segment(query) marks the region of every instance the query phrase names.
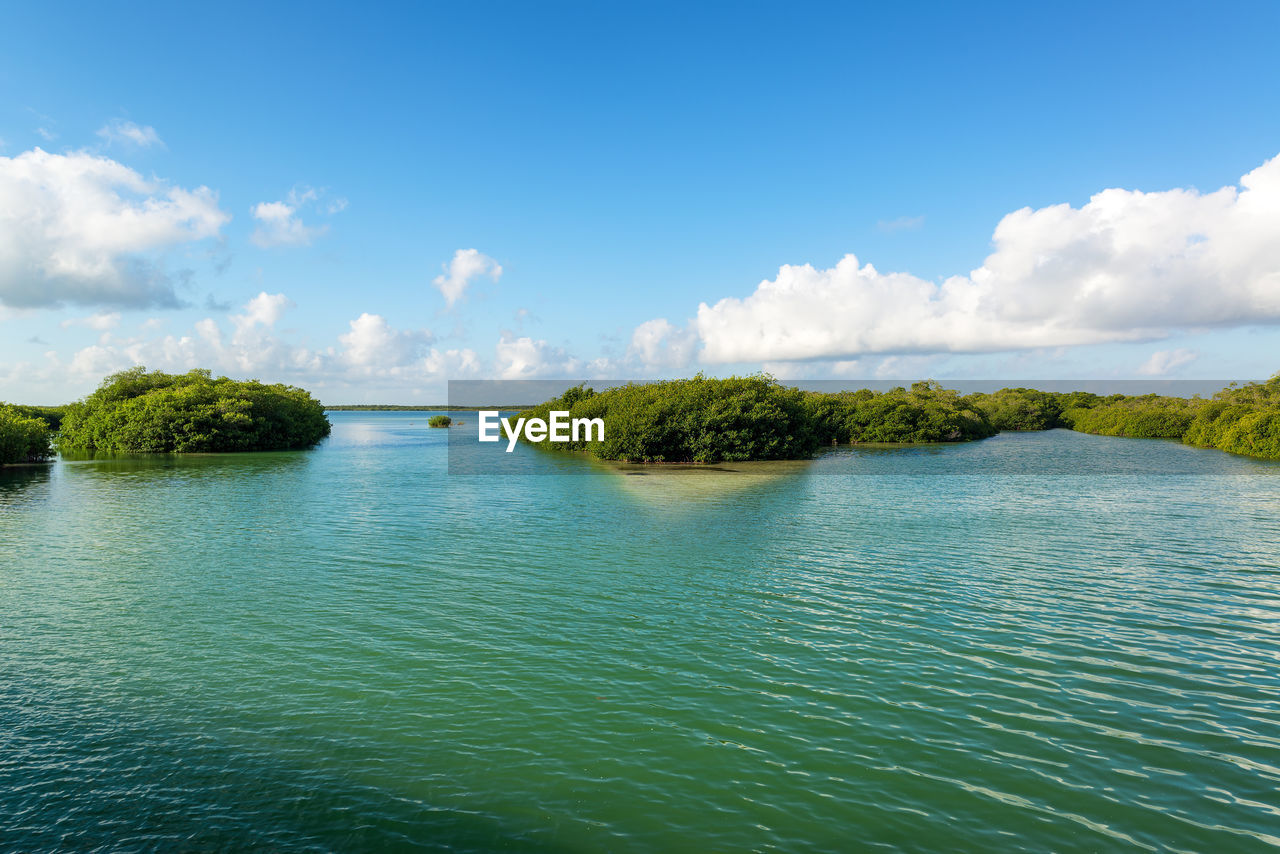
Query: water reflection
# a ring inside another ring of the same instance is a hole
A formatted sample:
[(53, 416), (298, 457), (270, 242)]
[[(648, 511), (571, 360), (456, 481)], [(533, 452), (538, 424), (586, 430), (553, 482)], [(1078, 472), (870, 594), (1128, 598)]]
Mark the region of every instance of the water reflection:
[(71, 477), (85, 476), (106, 477), (125, 475), (141, 475), (153, 477), (179, 476), (186, 477), (210, 477), (252, 475), (286, 471), (307, 466), (309, 458), (309, 451), (266, 452), (217, 454), (117, 454), (105, 452), (81, 452), (61, 455), (62, 469)]
[(776, 491), (808, 472), (813, 466), (813, 460), (745, 462), (724, 462), (711, 465), (644, 465), (586, 459), (592, 473), (613, 475), (621, 492), (632, 498), (654, 503), (678, 506), (683, 502), (711, 499), (757, 491)]
[(38, 488), (45, 486), (49, 483), (53, 466), (49, 464), (32, 464), (0, 467), (0, 509), (4, 509), (32, 499), (37, 494), (43, 494), (45, 490)]
[(1002, 433), (988, 439), (967, 443), (928, 445), (872, 444), (834, 446), (821, 452), (813, 469), (814, 474), (897, 475), (1022, 475), (1026, 476), (1169, 475), (1280, 474), (1280, 462), (1255, 459), (1187, 446), (1170, 440), (1098, 436), (1063, 429), (1032, 433)]

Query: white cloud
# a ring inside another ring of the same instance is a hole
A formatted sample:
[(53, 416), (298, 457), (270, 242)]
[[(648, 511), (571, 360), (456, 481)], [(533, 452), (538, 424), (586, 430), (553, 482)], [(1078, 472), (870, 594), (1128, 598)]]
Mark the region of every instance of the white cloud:
[(321, 200), (325, 194), (324, 190), (301, 185), (291, 189), (284, 200), (258, 203), (249, 210), (258, 224), (249, 240), (261, 248), (308, 245), (328, 232), (328, 225), (310, 226), (303, 222), (301, 212), (308, 209), (330, 215), (341, 212), (347, 205), (346, 199), (339, 198), (322, 205)]
[(642, 367), (649, 370), (680, 369), (689, 365), (693, 358), (698, 336), (692, 329), (676, 327), (663, 317), (642, 323), (634, 330), (628, 352), (628, 359), (638, 361)]
[(700, 305), (696, 321), (704, 360), (714, 363), (856, 357), (865, 354), (970, 353), (1164, 338), (1176, 330), (1280, 322), (1280, 157), (1244, 175), (1239, 185), (1204, 194), (1186, 188), (1154, 193), (1107, 189), (1078, 209), (1065, 204), (1034, 210), (1026, 208), (1005, 216), (994, 231), (995, 250), (978, 270), (936, 284), (907, 273), (882, 273), (848, 255), (833, 268), (820, 270), (808, 265), (782, 267), (775, 279), (762, 282), (751, 296)]
[(474, 249), (457, 249), (452, 259), (447, 265), (441, 265), (445, 273), (435, 278), (432, 283), (441, 291), (449, 307), (461, 298), (472, 281), (481, 276), (487, 275), (496, 283), (501, 277), (503, 269), (496, 261)]
[(1152, 376), (1163, 376), (1197, 359), (1199, 355), (1196, 351), (1186, 348), (1179, 348), (1171, 350), (1155, 351), (1146, 362), (1137, 369), (1137, 373)]
[(263, 291), (243, 305), (242, 314), (232, 316), (231, 320), (238, 330), (247, 330), (256, 326), (273, 327), (288, 309), (295, 307), (295, 303), (281, 293), (269, 294)]
[(73, 318), (62, 321), (60, 325), (63, 328), (78, 326), (100, 331), (108, 331), (118, 326), (121, 320), (120, 312), (100, 312), (87, 317)]
[(45, 365), (25, 363), (0, 367), (0, 385), (9, 371), (10, 385), (57, 384), (69, 398), (85, 392), (107, 374), (136, 365), (173, 372), (183, 372), (198, 367), (232, 375), (298, 383), (312, 389), (339, 390), (344, 397), (367, 398), (370, 394), (419, 395), (431, 386), (436, 400), (442, 400), (444, 379), (482, 375), (485, 367), (473, 349), (438, 349), (429, 346), (434, 338), (428, 329), (397, 330), (380, 315), (365, 313), (353, 320), (333, 345), (315, 348), (295, 340), (296, 332), (275, 329), (285, 312), (295, 304), (284, 295), (262, 292), (220, 319), (205, 316), (183, 334), (122, 338), (104, 334), (99, 343), (77, 350), (64, 362), (55, 351), (48, 353)]
[(75, 353), (67, 368), (74, 375), (94, 377), (102, 377), (127, 368), (132, 364), (128, 356), (117, 348), (106, 345), (91, 345)]
[(508, 332), (504, 332), (496, 346), (496, 359), (495, 370), (502, 379), (527, 379), (539, 377), (568, 377), (582, 370), (584, 364), (560, 348), (553, 347), (544, 340), (536, 340), (527, 336), (517, 337)]
[(154, 128), (150, 126), (141, 126), (131, 121), (119, 119), (113, 119), (97, 131), (97, 135), (109, 143), (126, 143), (139, 147), (149, 147), (153, 145), (164, 145)]
[(442, 351), (432, 348), (423, 362), (423, 366), (428, 374), (450, 379), (478, 376), (483, 372), (483, 367), (475, 351), (467, 348), (446, 350)]
[(363, 369), (384, 371), (405, 366), (423, 357), (426, 346), (430, 344), (433, 336), (428, 330), (394, 330), (381, 315), (365, 313), (350, 322), (350, 332), (340, 335), (339, 340), (343, 346), (342, 357), (347, 364)]
[(0, 156), (0, 302), (17, 307), (46, 307), (68, 302), (89, 305), (132, 307), (179, 305), (171, 275), (165, 272), (155, 252), (217, 235), (230, 217), (218, 208), (217, 194), (204, 186), (189, 190), (146, 179), (133, 170), (113, 160), (83, 152), (51, 154), (37, 148), (10, 158)]
[(297, 212), (297, 207), (284, 201), (258, 203), (251, 208), (251, 214), (259, 224), (251, 234), (250, 241), (261, 248), (268, 248), (284, 246), (308, 246), (314, 239), (327, 231), (327, 226), (310, 227), (304, 224)]

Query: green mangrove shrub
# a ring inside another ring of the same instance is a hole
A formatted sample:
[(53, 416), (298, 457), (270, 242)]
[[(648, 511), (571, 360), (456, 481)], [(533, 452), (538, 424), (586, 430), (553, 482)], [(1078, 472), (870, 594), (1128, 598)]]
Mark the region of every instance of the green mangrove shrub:
[(569, 411), (571, 418), (603, 419), (605, 439), (564, 443), (538, 442), (557, 449), (584, 450), (599, 458), (637, 462), (698, 462), (791, 459), (808, 457), (819, 447), (801, 390), (783, 387), (767, 375), (713, 379), (700, 374), (690, 379), (626, 385), (599, 392), (579, 386), (550, 401), (520, 413), (520, 417), (547, 419), (551, 410)]
[(1066, 425), (1077, 431), (1101, 435), (1140, 438), (1181, 439), (1187, 431), (1204, 401), (1196, 398), (1188, 399), (1149, 395), (1127, 397), (1119, 395), (1104, 399), (1093, 407), (1071, 407), (1064, 410), (1061, 416)]
[(303, 389), (287, 385), (214, 378), (208, 370), (195, 370), (178, 375), (138, 367), (107, 377), (94, 393), (67, 408), (56, 443), (60, 450), (128, 452), (217, 452), (296, 449), (313, 446), (331, 432), (322, 405)]
[(1216, 394), (1213, 400), (1201, 406), (1182, 439), (1187, 444), (1269, 459), (1280, 459), (1280, 373), (1264, 383), (1250, 383), (1240, 387), (1230, 387)]
[(1073, 408), (1090, 408), (1096, 405), (1100, 399), (1097, 395), (1085, 392), (1055, 393), (1020, 387), (1002, 389), (993, 393), (977, 393), (968, 395), (964, 399), (968, 404), (982, 412), (996, 431), (1037, 431), (1070, 426), (1063, 420), (1063, 411)]
[(807, 407), (820, 443), (926, 443), (968, 441), (989, 437), (997, 432), (983, 412), (953, 390), (944, 389), (934, 381), (914, 382), (909, 389), (898, 387), (883, 393), (866, 389), (832, 394), (808, 393)]
[(20, 407), (0, 404), (0, 466), (17, 463), (38, 462), (48, 459), (52, 454), (50, 425), (43, 419), (30, 416), (26, 412), (27, 407)]
[(558, 449), (584, 450), (601, 459), (641, 462), (713, 462), (806, 458), (823, 445), (856, 442), (890, 442), (913, 443), (963, 441), (984, 438), (995, 433), (983, 413), (937, 383), (923, 382), (885, 392), (861, 391), (826, 395), (783, 386), (768, 375), (714, 379), (698, 375), (690, 379), (626, 385), (600, 392), (581, 386), (569, 389), (564, 395), (521, 413), (522, 417), (548, 418), (551, 410), (569, 411), (571, 418), (601, 419), (605, 425), (604, 439), (537, 443)]
[(429, 418), (428, 422), (428, 426), (432, 428), (448, 428), (452, 423), (451, 417), (444, 415), (436, 415)]

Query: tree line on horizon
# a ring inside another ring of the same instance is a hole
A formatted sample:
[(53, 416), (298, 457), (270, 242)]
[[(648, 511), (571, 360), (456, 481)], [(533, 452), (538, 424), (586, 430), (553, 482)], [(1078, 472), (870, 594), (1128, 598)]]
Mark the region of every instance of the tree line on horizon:
[[(545, 419), (552, 409), (569, 411), (572, 417), (603, 418), (606, 427), (604, 441), (537, 444), (588, 453), (602, 459), (638, 462), (712, 462), (804, 458), (831, 444), (964, 442), (983, 439), (1002, 431), (1033, 431), (1062, 428), (1100, 435), (1178, 440), (1190, 445), (1267, 459), (1280, 459), (1280, 373), (1265, 382), (1227, 387), (1210, 398), (1051, 392), (1019, 387), (965, 395), (929, 380), (885, 391), (864, 390), (821, 393), (784, 386), (766, 374), (720, 379), (698, 375), (692, 378), (619, 386), (598, 393), (582, 385), (521, 414)], [(311, 447), (330, 433), (323, 406), (305, 390), (292, 386), (216, 378), (207, 369), (173, 375), (138, 367), (106, 377), (96, 391), (79, 402), (59, 407), (0, 404), (0, 465), (48, 460), (55, 451), (103, 451), (131, 453), (278, 450)]]
[(583, 384), (521, 414), (546, 419), (551, 410), (569, 410), (570, 417), (603, 418), (605, 440), (536, 444), (557, 449), (584, 451), (600, 459), (634, 462), (712, 462), (804, 458), (826, 445), (872, 443), (922, 444), (981, 440), (1003, 431), (1035, 431), (1064, 428), (1092, 434), (1138, 438), (1176, 439), (1191, 445), (1268, 459), (1280, 459), (1280, 373), (1263, 383), (1227, 387), (1209, 399), (1160, 396), (1099, 395), (1087, 392), (1049, 392), (1026, 388), (1007, 388), (995, 392), (964, 395), (927, 380), (885, 391), (862, 390), (824, 393), (783, 386), (767, 374), (716, 380), (699, 375), (692, 378), (615, 387), (598, 393)]

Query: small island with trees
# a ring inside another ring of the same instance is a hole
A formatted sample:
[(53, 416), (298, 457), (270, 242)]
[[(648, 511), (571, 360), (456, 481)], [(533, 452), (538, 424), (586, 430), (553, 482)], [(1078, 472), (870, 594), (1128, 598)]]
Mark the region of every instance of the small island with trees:
[(428, 426), (432, 428), (449, 428), (453, 422), (451, 417), (446, 415), (435, 415), (428, 419)]
[(98, 389), (81, 401), (62, 407), (0, 406), (0, 464), (41, 461), (50, 457), (54, 448), (61, 452), (166, 453), (207, 453), (301, 449), (311, 447), (330, 434), (330, 424), (320, 403), (304, 390), (293, 386), (212, 377), (210, 370), (194, 370), (184, 374), (170, 374), (138, 367), (106, 377)]

